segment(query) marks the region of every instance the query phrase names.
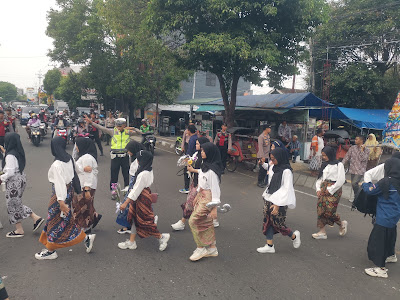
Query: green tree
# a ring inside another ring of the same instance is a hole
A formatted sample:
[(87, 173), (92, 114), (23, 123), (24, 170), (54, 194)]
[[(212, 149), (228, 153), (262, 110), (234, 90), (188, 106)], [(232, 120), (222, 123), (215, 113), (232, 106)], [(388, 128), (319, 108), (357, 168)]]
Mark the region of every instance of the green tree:
[(400, 28), (400, 1), (384, 0), (377, 2), (373, 0), (342, 0), (330, 3), (330, 17), (329, 21), (317, 28), (315, 38), (315, 73), (321, 75), (316, 77), (316, 93), (322, 96), (322, 73), (323, 65), (326, 61), (327, 51), (331, 70), (330, 101), (342, 106), (368, 108), (390, 108), (397, 92), (400, 88), (400, 83), (397, 64), (397, 59), (400, 53), (400, 43), (398, 39), (398, 32)]
[(149, 24), (155, 34), (159, 34), (161, 39), (173, 49), (185, 65), (190, 69), (207, 71), (215, 74), (219, 80), (221, 93), (225, 108), (225, 120), (229, 126), (233, 126), (238, 81), (241, 76), (248, 81), (258, 84), (262, 81), (261, 71), (267, 69), (266, 78), (271, 86), (279, 86), (286, 75), (291, 75), (296, 71), (295, 62), (302, 60), (305, 48), (299, 44), (311, 33), (311, 28), (317, 26), (323, 20), (325, 5), (324, 0), (301, 0), (283, 1), (261, 0), (208, 0), (200, 1), (184, 0), (178, 1), (150, 0), (148, 19)]
[(85, 76), (86, 70), (82, 70), (80, 73), (76, 73), (72, 72), (67, 76), (62, 78), (58, 87), (55, 92), (55, 97), (63, 100), (68, 103), (69, 109), (73, 109), (79, 106), (84, 106), (81, 97), (84, 89), (87, 87), (85, 81)]
[(53, 95), (56, 90), (59, 86), (62, 78), (61, 72), (57, 69), (51, 69), (53, 70), (49, 70), (45, 75), (43, 83), (43, 86), (46, 91), (47, 95)]
[(0, 81), (0, 96), (2, 99), (2, 101), (6, 101), (7, 102), (13, 100), (15, 100), (17, 97), (17, 89), (15, 85), (8, 82)]

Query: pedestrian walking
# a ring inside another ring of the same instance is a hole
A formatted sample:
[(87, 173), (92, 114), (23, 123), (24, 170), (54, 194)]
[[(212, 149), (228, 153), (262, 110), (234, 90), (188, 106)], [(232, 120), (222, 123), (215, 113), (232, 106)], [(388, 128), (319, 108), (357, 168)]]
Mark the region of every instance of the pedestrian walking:
[(222, 164), (219, 149), (215, 144), (208, 142), (201, 146), (201, 152), (202, 162), (200, 170), (191, 169), (191, 171), (198, 174), (198, 192), (194, 200), (195, 206), (193, 211), (189, 219), (189, 224), (197, 247), (190, 257), (190, 261), (197, 261), (205, 257), (214, 257), (218, 256), (218, 251), (216, 245), (216, 241), (215, 232), (213, 224), (213, 219), (216, 219), (217, 206), (221, 203), (220, 198), (220, 186), (222, 171)]
[[(115, 119), (113, 113), (110, 111), (108, 116), (105, 121), (105, 127), (111, 130), (115, 127)], [(111, 140), (111, 135), (110, 135), (106, 133), (106, 145), (109, 145)]]
[[(187, 135), (189, 138), (188, 142), (185, 146), (185, 154), (191, 156), (196, 152), (197, 128), (193, 125), (189, 125), (187, 129), (188, 132)], [(185, 165), (183, 174), (184, 180), (184, 189), (180, 189), (179, 192), (182, 193), (187, 194), (189, 193), (190, 181), (190, 177), (187, 170), (187, 168)]]
[[(193, 169), (197, 170), (200, 169), (202, 161), (201, 154), (201, 146), (209, 141), (207, 137), (200, 137), (196, 142), (197, 156), (196, 154), (197, 159), (194, 163), (193, 168), (188, 167), (188, 169), (191, 173), (191, 181), (186, 201), (181, 206), (183, 213), (182, 218), (177, 222), (170, 226), (176, 231), (180, 231), (185, 229), (186, 222), (190, 217), (194, 209), (194, 200), (197, 194), (198, 182), (198, 173), (194, 172), (193, 173)], [(218, 227), (219, 225), (214, 222), (214, 227)]]
[(12, 127), (12, 132), (17, 132), (16, 125), (16, 121), (15, 123), (16, 117), (12, 115), (12, 111), (11, 107), (7, 107), (5, 111), (6, 111), (6, 118)]
[(257, 186), (261, 188), (265, 188), (266, 184), (268, 181), (267, 170), (265, 170), (262, 166), (262, 164), (267, 163), (268, 165), (269, 161), (269, 157), (271, 149), (271, 141), (270, 137), (271, 127), (270, 125), (264, 125), (263, 128), (263, 132), (259, 135), (258, 140), (258, 148), (257, 157), (259, 165), (260, 165), (258, 177), (258, 181)]
[(367, 171), (377, 166), (378, 161), (381, 155), (381, 148), (379, 147), (379, 143), (376, 139), (376, 136), (372, 133), (368, 135), (368, 139), (365, 143), (365, 145), (370, 151), (367, 164), (367, 168), (366, 169)]
[(388, 277), (386, 263), (393, 263), (398, 261), (395, 252), (395, 246), (397, 235), (397, 224), (400, 219), (400, 160), (396, 158), (389, 158), (384, 165), (384, 178), (374, 185), (371, 181), (362, 185), (364, 192), (368, 195), (377, 195), (376, 220), (369, 238), (367, 250), (369, 259), (374, 263), (376, 267), (369, 268), (365, 269), (365, 273), (371, 276), (384, 278)]
[(4, 115), (4, 111), (0, 110), (0, 145), (3, 146), (4, 146), (4, 142), (5, 136), (7, 132), (13, 132), (13, 129), (11, 123), (6, 119)]
[(32, 211), (32, 209), (22, 204), (22, 198), (26, 185), (26, 175), (24, 171), (26, 163), (25, 153), (21, 143), (19, 134), (15, 133), (7, 133), (5, 136), (5, 147), (0, 146), (1, 151), (5, 156), (2, 162), (3, 173), (0, 177), (1, 182), (5, 184), (5, 195), (7, 206), (7, 210), (10, 224), (15, 225), (16, 230), (7, 233), (5, 237), (12, 238), (24, 237), (24, 230), (22, 224), (22, 220), (31, 217), (34, 223), (33, 230), (34, 232), (43, 224), (44, 220)]
[(156, 237), (159, 241), (159, 250), (163, 251), (167, 248), (168, 242), (170, 238), (170, 234), (166, 233), (160, 233), (154, 221), (154, 215), (152, 207), (152, 194), (150, 187), (154, 180), (153, 170), (152, 169), (153, 156), (150, 151), (142, 150), (137, 154), (138, 168), (135, 175), (135, 181), (133, 187), (125, 201), (120, 207), (122, 211), (126, 209), (129, 203), (128, 221), (131, 225), (131, 231), (130, 238), (125, 241), (118, 244), (119, 249), (137, 249), (136, 238), (137, 234), (141, 238), (145, 238), (151, 236)]
[(102, 217), (102, 215), (97, 213), (94, 206), (94, 201), (95, 193), (97, 188), (98, 176), (97, 151), (94, 142), (89, 138), (80, 137), (76, 139), (76, 143), (75, 146), (79, 157), (75, 164), (75, 169), (80, 181), (82, 189), (82, 193), (73, 198), (73, 203), (72, 203), (74, 214), (73, 212), (76, 224), (82, 228), (86, 233), (90, 233), (92, 228), (95, 228)]
[[(94, 123), (86, 115), (85, 119), (88, 123), (107, 134), (112, 135), (111, 144), (111, 150), (110, 154), (111, 158), (111, 166), (110, 171), (111, 175), (110, 182), (110, 191), (113, 192), (113, 186), (117, 185), (118, 181), (119, 173), (120, 169), (121, 169), (124, 181), (124, 185), (126, 188), (129, 184), (129, 157), (126, 152), (126, 146), (130, 141), (130, 137), (137, 133), (142, 134), (138, 129), (131, 127), (127, 127), (126, 120), (125, 118), (119, 118), (115, 120), (115, 126), (113, 130), (107, 128), (98, 124)], [(113, 193), (111, 197), (113, 201), (116, 199), (116, 195)]]
[[(360, 135), (355, 138), (355, 145), (351, 146), (345, 156), (342, 162), (344, 166), (348, 163), (350, 164), (349, 171), (351, 175), (351, 180), (352, 188), (354, 193), (354, 197), (356, 197), (359, 191), (359, 184), (362, 179), (364, 174), (366, 171), (370, 150), (365, 146), (364, 141), (364, 137)], [(349, 199), (350, 203), (354, 201), (354, 199)]]
[(324, 143), (323, 138), (324, 132), (322, 128), (318, 128), (316, 132), (316, 135), (312, 138), (311, 147), (310, 162), (309, 167), (311, 171), (312, 176), (316, 176), (318, 173), (321, 167), (322, 163), (322, 150), (324, 147)]
[[(130, 141), (126, 147), (127, 153), (130, 157), (132, 162), (130, 166), (129, 172), (130, 178), (130, 182), (125, 194), (124, 201), (126, 201), (130, 192), (134, 186), (135, 180), (135, 175), (137, 171), (139, 166), (138, 164), (137, 155), (141, 150), (145, 150), (145, 146), (138, 142), (134, 141)], [(120, 234), (131, 233), (131, 223), (129, 223), (127, 218), (129, 209), (129, 202), (126, 209), (118, 213), (116, 221), (122, 228), (117, 231)]]
[(226, 123), (223, 123), (221, 127), (221, 131), (217, 133), (214, 142), (217, 145), (220, 152), (223, 168), (223, 174), (226, 167), (227, 157), (228, 153), (228, 149), (232, 149), (232, 138), (231, 134), (226, 131), (228, 127)]
[(48, 172), (48, 179), (52, 186), (52, 192), (50, 201), (48, 207), (48, 215), (46, 223), (39, 240), (46, 248), (40, 252), (35, 254), (35, 258), (39, 260), (49, 260), (58, 258), (56, 250), (61, 248), (70, 247), (83, 241), (86, 248), (86, 252), (90, 253), (93, 247), (93, 243), (96, 236), (95, 234), (86, 235), (82, 228), (76, 224), (71, 208), (71, 203), (75, 195), (73, 180), (77, 178), (72, 157), (65, 151), (66, 147), (66, 141), (61, 137), (55, 137), (51, 142), (51, 148), (52, 154), (55, 158)]
[[(92, 134), (96, 143), (98, 147), (100, 152), (100, 156), (103, 156), (103, 148), (101, 142), (98, 128), (97, 128), (94, 126), (90, 126), (89, 129), (90, 130), (90, 134)], [(99, 120), (97, 120), (95, 112), (91, 112), (90, 116), (91, 118), (91, 123), (89, 124), (99, 124)]]
[(332, 226), (336, 223), (339, 227), (339, 232), (340, 236), (344, 236), (347, 232), (348, 221), (341, 221), (340, 216), (336, 213), (342, 193), (342, 187), (346, 181), (344, 165), (336, 159), (336, 149), (327, 145), (322, 151), (322, 160), (323, 162), (316, 183), (316, 187), (318, 199), (317, 206), (317, 215), (318, 213), (317, 226), (320, 231), (311, 235), (315, 239), (327, 239), (327, 235), (325, 227), (327, 225)]
[(266, 237), (266, 243), (264, 247), (257, 248), (257, 252), (262, 253), (275, 253), (275, 249), (273, 241), (274, 234), (279, 233), (285, 236), (289, 236), (293, 243), (293, 248), (299, 248), (301, 244), (300, 233), (297, 229), (294, 233), (290, 228), (286, 226), (286, 221), (287, 209), (294, 209), (296, 206), (296, 199), (293, 186), (293, 175), (289, 160), (288, 154), (285, 148), (277, 148), (271, 151), (270, 159), (273, 165), (269, 169), (269, 183), (263, 194), (264, 205), (263, 214), (264, 212), (263, 229), (263, 233)]

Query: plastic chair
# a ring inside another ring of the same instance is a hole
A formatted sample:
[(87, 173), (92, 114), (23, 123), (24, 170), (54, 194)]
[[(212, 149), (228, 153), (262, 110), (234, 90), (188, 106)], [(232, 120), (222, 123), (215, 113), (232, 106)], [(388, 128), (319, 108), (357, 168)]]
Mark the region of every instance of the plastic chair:
[(176, 132), (175, 131), (175, 126), (170, 126), (170, 136), (173, 136), (171, 135), (175, 136)]

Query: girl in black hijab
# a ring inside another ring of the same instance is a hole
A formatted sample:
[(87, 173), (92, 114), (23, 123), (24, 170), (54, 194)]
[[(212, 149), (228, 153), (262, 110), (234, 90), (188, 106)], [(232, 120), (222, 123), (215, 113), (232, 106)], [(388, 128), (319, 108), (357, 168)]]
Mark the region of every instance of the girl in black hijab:
[(364, 183), (362, 187), (365, 193), (369, 195), (377, 195), (376, 220), (374, 226), (369, 238), (367, 250), (369, 259), (376, 265), (376, 267), (365, 269), (366, 274), (375, 277), (387, 278), (388, 276), (385, 264), (396, 262), (397, 258), (395, 252), (395, 246), (397, 235), (397, 224), (400, 219), (400, 159), (392, 157), (385, 162), (384, 167), (385, 177), (375, 184), (371, 183)]
[(36, 231), (42, 224), (44, 220), (33, 212), (30, 208), (22, 204), (22, 198), (26, 185), (26, 176), (24, 172), (25, 164), (26, 164), (25, 153), (20, 140), (20, 136), (16, 133), (7, 133), (5, 136), (5, 148), (1, 147), (1, 152), (5, 154), (2, 163), (3, 174), (0, 177), (0, 181), (5, 184), (6, 190), (6, 194), (7, 210), (10, 223), (16, 225), (16, 230), (6, 234), (6, 237), (13, 238), (25, 236), (21, 221), (26, 218), (31, 217), (34, 221), (34, 226), (33, 231)]
[(322, 164), (318, 175), (318, 179), (316, 183), (316, 187), (318, 200), (317, 205), (317, 213), (318, 217), (317, 222), (318, 232), (311, 235), (315, 239), (327, 239), (327, 235), (325, 227), (328, 225), (332, 227), (335, 223), (339, 226), (339, 235), (344, 236), (347, 232), (347, 221), (341, 220), (339, 215), (336, 213), (342, 193), (342, 187), (346, 181), (344, 165), (336, 159), (336, 148), (329, 146), (323, 148), (321, 153), (322, 157)]
[(179, 231), (184, 230), (186, 221), (189, 219), (194, 209), (194, 200), (197, 194), (198, 180), (198, 173), (194, 172), (197, 168), (197, 170), (201, 168), (202, 161), (201, 152), (201, 146), (204, 144), (209, 142), (208, 138), (204, 137), (199, 137), (196, 142), (196, 151), (197, 149), (196, 155), (197, 159), (194, 164), (194, 166), (187, 166), (188, 171), (192, 173), (192, 179), (186, 201), (181, 206), (183, 211), (183, 215), (181, 219), (176, 223), (172, 224), (171, 226), (174, 230)]
[[(130, 141), (125, 148), (128, 154), (131, 158), (131, 163), (129, 172), (130, 178), (130, 182), (124, 198), (125, 202), (129, 193), (132, 189), (134, 185), (137, 171), (139, 166), (138, 164), (137, 155), (141, 150), (145, 150), (145, 146), (137, 141)], [(129, 203), (125, 210), (119, 212), (117, 216), (116, 223), (123, 227), (116, 232), (120, 234), (131, 233), (131, 224), (128, 222), (127, 217), (129, 209)], [(154, 217), (157, 218), (157, 216)]]
[(271, 151), (270, 161), (274, 164), (269, 169), (269, 184), (263, 194), (264, 203), (264, 207), (263, 211), (264, 215), (263, 228), (263, 234), (266, 235), (266, 243), (264, 247), (257, 248), (257, 252), (262, 253), (275, 253), (273, 239), (274, 233), (280, 233), (285, 236), (289, 236), (292, 240), (294, 248), (299, 248), (301, 244), (300, 233), (297, 229), (294, 233), (291, 229), (286, 226), (286, 217), (288, 208), (293, 209), (296, 207), (296, 200), (293, 185), (293, 176), (292, 169), (290, 165), (288, 152), (283, 148), (278, 147)]
[(73, 205), (75, 221), (78, 225), (84, 229), (86, 233), (91, 233), (91, 228), (95, 228), (102, 217), (102, 215), (97, 213), (94, 207), (94, 198), (97, 187), (98, 178), (97, 149), (92, 139), (80, 137), (76, 139), (75, 146), (79, 157), (75, 163), (75, 168), (79, 178), (80, 184), (82, 188), (82, 192), (78, 197), (74, 197)]
[(132, 225), (130, 238), (124, 242), (119, 243), (118, 246), (121, 249), (136, 249), (137, 247), (135, 239), (137, 234), (140, 238), (145, 238), (151, 236), (156, 237), (159, 241), (159, 251), (165, 251), (170, 235), (166, 233), (160, 234), (154, 221), (154, 215), (152, 207), (153, 200), (153, 196), (150, 189), (154, 179), (152, 167), (153, 159), (151, 152), (142, 149), (136, 156), (138, 161), (138, 169), (135, 174), (134, 185), (127, 198), (120, 206), (120, 210), (126, 210), (129, 203), (128, 222)]
[[(54, 137), (51, 142), (51, 147), (52, 153), (55, 158), (48, 172), (48, 179), (52, 186), (52, 193), (48, 209), (48, 215), (47, 220), (39, 240), (46, 248), (40, 252), (35, 254), (35, 258), (39, 260), (49, 260), (58, 258), (56, 250), (60, 248), (70, 247), (84, 241), (87, 253), (91, 252), (96, 234), (90, 234), (86, 235), (83, 229), (75, 221), (74, 215), (72, 214), (71, 203), (76, 201), (75, 189), (80, 189), (79, 179), (76, 174), (72, 157), (65, 151), (66, 147), (66, 141), (60, 137)], [(73, 181), (75, 177), (78, 180), (76, 188)]]

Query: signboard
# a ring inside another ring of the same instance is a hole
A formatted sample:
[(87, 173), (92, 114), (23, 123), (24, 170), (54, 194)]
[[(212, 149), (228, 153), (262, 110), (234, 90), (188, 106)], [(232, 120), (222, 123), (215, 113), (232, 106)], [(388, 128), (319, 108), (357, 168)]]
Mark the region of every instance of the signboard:
[(83, 90), (82, 91), (81, 100), (86, 101), (96, 101), (98, 100), (97, 95), (97, 91), (94, 89), (85, 89)]
[(27, 101), (30, 102), (34, 102), (35, 100), (35, 89), (33, 88), (28, 88), (26, 89)]
[(400, 93), (399, 93), (394, 104), (390, 113), (389, 112), (387, 123), (385, 129), (383, 133), (383, 145), (385, 145), (394, 148), (400, 148)]
[(155, 127), (156, 123), (156, 112), (149, 111), (145, 111), (145, 118), (148, 119), (150, 126)]

